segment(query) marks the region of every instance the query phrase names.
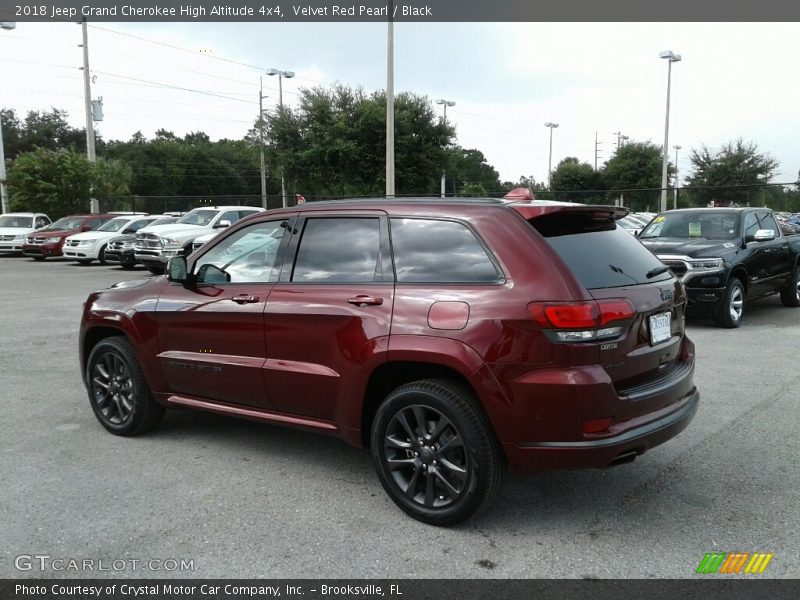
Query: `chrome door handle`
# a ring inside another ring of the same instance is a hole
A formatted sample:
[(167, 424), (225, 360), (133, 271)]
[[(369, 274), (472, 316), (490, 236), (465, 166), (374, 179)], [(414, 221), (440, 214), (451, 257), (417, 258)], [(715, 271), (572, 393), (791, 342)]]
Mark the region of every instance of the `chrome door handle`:
[(367, 296), (368, 295), (357, 295), (359, 296), (352, 297), (348, 299), (348, 303), (358, 306), (377, 305), (383, 305), (383, 298)]
[(246, 294), (241, 294), (231, 298), (232, 301), (238, 304), (256, 303), (260, 301), (260, 297)]

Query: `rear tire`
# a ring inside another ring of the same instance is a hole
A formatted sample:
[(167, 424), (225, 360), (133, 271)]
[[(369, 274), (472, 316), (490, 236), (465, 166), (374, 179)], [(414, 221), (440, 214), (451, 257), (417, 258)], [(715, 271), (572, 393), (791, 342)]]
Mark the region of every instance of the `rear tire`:
[(503, 456), (488, 423), (471, 391), (453, 382), (445, 380), (421, 380), (404, 385), (391, 392), (379, 407), (372, 426), (371, 449), (378, 477), (386, 492), (399, 508), (417, 520), (437, 526), (451, 526), (471, 518), (490, 504), (501, 484), (504, 472)]
[(714, 319), (717, 325), (726, 328), (738, 328), (741, 324), (743, 318), (745, 305), (745, 291), (742, 283), (737, 277), (731, 277), (729, 280), (721, 302), (718, 308)]
[(800, 265), (797, 265), (793, 271), (792, 275), (785, 288), (781, 290), (780, 297), (784, 306), (789, 307), (800, 307)]
[(131, 436), (143, 433), (156, 427), (164, 416), (165, 408), (154, 400), (143, 374), (139, 361), (132, 346), (125, 338), (116, 336), (103, 339), (93, 348), (88, 360), (85, 375), (90, 403), (96, 417), (102, 426), (112, 433), (122, 436)]

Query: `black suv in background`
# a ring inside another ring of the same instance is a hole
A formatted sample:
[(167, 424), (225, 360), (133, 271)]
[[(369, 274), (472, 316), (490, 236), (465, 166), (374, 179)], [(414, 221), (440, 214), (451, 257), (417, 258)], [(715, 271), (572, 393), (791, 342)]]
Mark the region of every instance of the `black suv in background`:
[(686, 286), (689, 301), (688, 310), (711, 315), (716, 323), (722, 327), (735, 328), (741, 324), (746, 301), (773, 294), (780, 294), (783, 305), (790, 307), (800, 307), (800, 268), (797, 263), (800, 252), (800, 234), (785, 236), (770, 208), (706, 208), (674, 210), (657, 215), (639, 235), (640, 241), (674, 272)]

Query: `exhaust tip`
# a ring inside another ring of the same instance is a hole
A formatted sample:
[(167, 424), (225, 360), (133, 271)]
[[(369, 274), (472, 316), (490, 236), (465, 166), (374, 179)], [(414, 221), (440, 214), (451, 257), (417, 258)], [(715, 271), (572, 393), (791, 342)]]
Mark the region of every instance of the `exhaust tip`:
[(632, 450), (619, 454), (609, 465), (609, 467), (612, 467), (633, 462), (635, 460), (639, 453), (637, 450)]

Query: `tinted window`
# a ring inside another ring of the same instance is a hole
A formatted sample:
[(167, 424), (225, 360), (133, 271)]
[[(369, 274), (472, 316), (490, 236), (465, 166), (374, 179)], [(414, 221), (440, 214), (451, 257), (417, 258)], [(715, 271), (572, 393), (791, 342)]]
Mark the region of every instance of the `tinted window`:
[(233, 224), (239, 220), (240, 216), (239, 211), (227, 211), (223, 213), (217, 223), (218, 225), (221, 221), (226, 220)]
[(641, 239), (661, 237), (688, 238), (697, 238), (729, 240), (739, 237), (739, 213), (714, 209), (708, 211), (701, 211), (671, 212), (663, 213), (655, 217), (640, 235)]
[(212, 264), (228, 274), (232, 283), (243, 282), (272, 282), (277, 278), (277, 271), (273, 276), (273, 270), (281, 240), (285, 232), (284, 220), (255, 224), (237, 231), (223, 240), (199, 258), (197, 262), (199, 273), (201, 265)]
[(398, 283), (418, 282), (455, 283), (493, 283), (499, 281), (499, 274), (484, 248), (469, 228), (458, 222), (427, 219), (409, 219), (392, 218), (390, 224), (396, 275)]
[(346, 282), (361, 282), (382, 281), (382, 274), (380, 256), (380, 222), (378, 218), (313, 218), (306, 221), (299, 247), (292, 277), (293, 282), (318, 282), (323, 283)]
[[(640, 284), (667, 280), (673, 277), (669, 271), (647, 278), (647, 273), (664, 265), (634, 237), (621, 228), (616, 228), (614, 221), (593, 221), (590, 213), (557, 214), (534, 219), (530, 222), (543, 236), (584, 287), (588, 289), (606, 288)], [(532, 261), (541, 259), (532, 255)]]
[(758, 221), (756, 217), (755, 213), (750, 213), (745, 216), (744, 223), (744, 233), (745, 237), (750, 237), (754, 236), (759, 227)]
[(761, 228), (774, 231), (776, 236), (780, 235), (780, 232), (777, 223), (772, 215), (768, 213), (763, 213), (759, 215), (761, 223)]

